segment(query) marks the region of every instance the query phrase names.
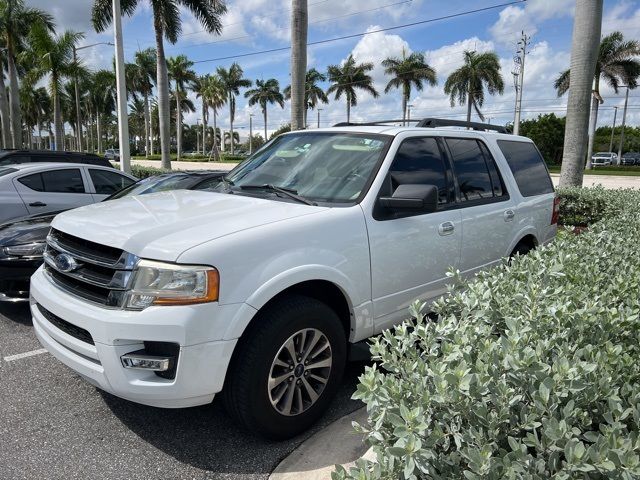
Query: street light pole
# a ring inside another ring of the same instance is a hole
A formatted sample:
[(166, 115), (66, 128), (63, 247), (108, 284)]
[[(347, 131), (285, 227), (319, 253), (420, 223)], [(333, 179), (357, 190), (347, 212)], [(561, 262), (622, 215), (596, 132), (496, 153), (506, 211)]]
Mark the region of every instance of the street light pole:
[(120, 0), (112, 0), (113, 10), (114, 39), (116, 54), (115, 62), (116, 68), (117, 100), (119, 142), (120, 160), (120, 169), (126, 173), (131, 173), (130, 154), (129, 137), (127, 111), (127, 99), (125, 77), (125, 68), (123, 47)]
[(614, 130), (615, 132), (616, 121), (618, 106), (614, 106), (614, 112), (613, 125), (611, 133), (609, 152), (612, 152), (613, 146)]
[(629, 91), (629, 87), (627, 84), (626, 89), (625, 101), (623, 110), (622, 125), (621, 123), (622, 129), (620, 139), (618, 154), (618, 161), (620, 161), (622, 154), (624, 138), (624, 132), (626, 121), (626, 116), (628, 103)]
[(323, 109), (322, 108), (318, 108), (317, 111), (317, 128), (320, 128), (320, 113)]

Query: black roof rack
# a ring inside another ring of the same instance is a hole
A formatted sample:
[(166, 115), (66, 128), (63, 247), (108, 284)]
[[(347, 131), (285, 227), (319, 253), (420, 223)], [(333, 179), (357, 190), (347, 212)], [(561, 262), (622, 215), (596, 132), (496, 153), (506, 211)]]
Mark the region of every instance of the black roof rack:
[[(490, 130), (506, 134), (511, 133), (509, 129), (503, 126), (477, 122), (469, 122), (460, 120), (456, 120), (433, 118), (425, 118), (423, 119), (413, 119), (403, 121), (406, 123), (416, 123), (415, 127), (426, 128), (434, 128), (454, 126), (457, 127), (464, 127), (479, 131), (483, 131)], [(369, 126), (382, 125), (390, 123), (402, 123), (403, 119), (396, 119), (392, 120), (383, 120), (371, 122), (358, 123), (348, 122), (342, 122), (334, 125), (334, 127), (355, 126)]]

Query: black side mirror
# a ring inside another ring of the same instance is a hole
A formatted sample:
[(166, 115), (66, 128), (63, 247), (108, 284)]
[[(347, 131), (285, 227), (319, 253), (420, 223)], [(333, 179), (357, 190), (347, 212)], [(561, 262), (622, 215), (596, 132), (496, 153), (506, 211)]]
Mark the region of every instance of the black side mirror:
[(390, 209), (403, 211), (408, 210), (429, 213), (436, 211), (438, 204), (438, 188), (434, 185), (412, 184), (403, 184), (398, 186), (391, 197), (381, 197), (379, 200), (381, 206)]

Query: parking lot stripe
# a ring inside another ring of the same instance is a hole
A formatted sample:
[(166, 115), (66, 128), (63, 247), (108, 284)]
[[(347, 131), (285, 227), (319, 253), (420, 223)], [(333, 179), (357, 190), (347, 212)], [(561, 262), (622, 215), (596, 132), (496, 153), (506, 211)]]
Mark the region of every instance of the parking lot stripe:
[(9, 362), (29, 357), (42, 354), (47, 353), (46, 349), (42, 348), (42, 349), (35, 350), (18, 354), (8, 356), (4, 357), (4, 361)]

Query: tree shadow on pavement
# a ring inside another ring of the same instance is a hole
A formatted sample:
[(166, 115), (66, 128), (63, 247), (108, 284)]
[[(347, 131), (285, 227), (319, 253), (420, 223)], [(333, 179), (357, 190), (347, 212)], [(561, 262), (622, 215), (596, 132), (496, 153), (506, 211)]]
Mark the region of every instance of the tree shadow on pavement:
[(287, 441), (276, 442), (264, 440), (244, 430), (233, 422), (217, 399), (210, 405), (181, 409), (162, 409), (145, 406), (130, 402), (100, 391), (106, 404), (122, 423), (142, 439), (179, 461), (200, 469), (219, 474), (264, 474), (266, 478), (282, 460), (301, 443), (319, 430), (341, 417), (363, 406), (361, 402), (350, 399), (356, 389), (358, 376), (362, 374), (366, 363), (354, 362), (347, 365), (341, 387), (328, 410), (318, 423), (305, 433)]

